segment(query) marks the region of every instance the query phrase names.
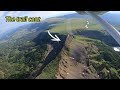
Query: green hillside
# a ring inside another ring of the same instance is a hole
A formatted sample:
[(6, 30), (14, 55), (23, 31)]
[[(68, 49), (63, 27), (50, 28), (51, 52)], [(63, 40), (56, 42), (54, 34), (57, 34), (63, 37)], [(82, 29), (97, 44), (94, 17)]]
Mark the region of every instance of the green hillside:
[[(97, 24), (95, 20), (91, 19), (87, 19), (73, 18), (69, 19), (59, 18), (51, 18), (45, 20), (40, 23), (32, 24), (28, 26), (25, 26), (21, 28), (18, 28), (17, 31), (7, 36), (8, 38), (5, 40), (1, 40), (0, 43), (0, 78), (7, 79), (19, 79), (28, 77), (36, 68), (40, 67), (45, 64), (46, 57), (50, 54), (51, 56), (50, 58), (51, 62), (50, 61), (46, 67), (45, 67), (40, 75), (38, 75), (37, 79), (54, 79), (59, 67), (59, 62), (61, 59), (61, 55), (63, 55), (63, 57), (69, 57), (69, 54), (66, 56), (62, 54), (64, 46), (65, 37), (69, 34), (73, 34), (74, 37), (70, 47), (68, 45), (67, 49), (71, 51), (64, 50), (66, 51), (64, 52), (71, 53), (75, 46), (73, 45), (79, 44), (89, 48), (85, 50), (90, 54), (86, 55), (89, 56), (90, 62), (89, 60), (90, 65), (88, 67), (91, 71), (95, 69), (95, 70), (101, 77), (102, 78), (119, 78), (120, 72), (120, 53), (116, 52), (111, 48), (114, 46), (118, 46), (118, 45), (114, 39), (98, 24)], [(49, 31), (54, 35), (55, 33), (62, 38), (60, 43), (56, 43), (51, 41), (51, 37), (47, 34), (47, 30), (51, 30)], [(89, 24), (87, 29), (85, 28), (86, 22), (88, 20), (90, 24)], [(56, 54), (51, 54), (49, 53), (56, 53), (57, 50), (60, 53)], [(110, 76), (107, 72), (108, 69), (111, 72)], [(59, 49), (59, 45), (63, 45), (61, 46), (61, 50), (60, 52)], [(120, 26), (116, 26), (116, 28), (120, 30)], [(95, 47), (96, 47), (98, 51), (94, 51)], [(55, 57), (53, 59), (52, 55)], [(78, 61), (78, 63), (82, 63), (80, 62)], [(53, 47), (53, 52), (52, 50)]]

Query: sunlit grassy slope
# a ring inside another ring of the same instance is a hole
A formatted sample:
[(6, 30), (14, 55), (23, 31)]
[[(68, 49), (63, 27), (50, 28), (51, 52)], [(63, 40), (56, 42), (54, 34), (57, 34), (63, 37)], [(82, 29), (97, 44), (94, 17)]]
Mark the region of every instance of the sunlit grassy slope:
[[(74, 30), (87, 30), (85, 27), (85, 26), (87, 23), (87, 19), (83, 19), (74, 18), (70, 19), (66, 19), (61, 23), (58, 24), (54, 26), (55, 27), (50, 30), (53, 32), (68, 32), (71, 30), (69, 29)], [(88, 27), (89, 31), (90, 29), (94, 30), (98, 30), (99, 28), (99, 30), (103, 28), (93, 20), (89, 20), (90, 24), (89, 26), (88, 24), (89, 29)]]
[[(67, 29), (76, 30), (104, 30), (102, 26), (99, 24), (93, 19), (87, 19), (77, 18), (74, 18), (70, 19), (65, 19), (60, 22), (60, 23), (53, 25), (55, 27), (49, 30), (53, 31), (51, 32), (56, 32), (60, 33), (61, 32), (65, 32), (70, 31)], [(87, 23), (87, 21), (89, 21), (88, 28), (85, 28), (85, 26)], [(119, 27), (116, 28), (119, 29)]]
[[(104, 28), (93, 19), (77, 18), (65, 19), (61, 18), (63, 19), (55, 19), (55, 20), (60, 23), (55, 24), (51, 25), (54, 27), (50, 29), (52, 31), (50, 32), (64, 33), (77, 30), (104, 30)], [(85, 26), (87, 23), (88, 20), (89, 22), (88, 26), (87, 24), (88, 28), (85, 28)], [(119, 31), (120, 29), (120, 27), (115, 25), (114, 25)], [(52, 20), (51, 18), (50, 20), (46, 20), (52, 22)], [(53, 20), (54, 22), (54, 18)]]

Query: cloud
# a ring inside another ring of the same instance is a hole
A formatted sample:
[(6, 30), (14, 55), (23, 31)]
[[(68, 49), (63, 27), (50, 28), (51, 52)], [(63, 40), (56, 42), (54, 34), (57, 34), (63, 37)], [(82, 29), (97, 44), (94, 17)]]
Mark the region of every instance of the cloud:
[(9, 12), (5, 15), (8, 16), (18, 16), (23, 12), (21, 11), (6, 11)]
[(0, 17), (2, 17), (3, 16), (5, 12), (1, 11), (0, 12)]
[(120, 14), (120, 11), (109, 11), (109, 13), (118, 14)]

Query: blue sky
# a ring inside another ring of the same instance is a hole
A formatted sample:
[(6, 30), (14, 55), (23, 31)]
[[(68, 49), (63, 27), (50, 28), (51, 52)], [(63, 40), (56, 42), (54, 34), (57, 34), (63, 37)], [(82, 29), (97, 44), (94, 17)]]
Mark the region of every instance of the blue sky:
[[(22, 25), (27, 24), (22, 22), (21, 23), (19, 22), (13, 22), (15, 23), (11, 22), (6, 22), (5, 16), (18, 17), (26, 16), (31, 17), (41, 17), (41, 20), (43, 20), (50, 17), (59, 16), (72, 13), (77, 13), (74, 11), (0, 11), (0, 33), (4, 33), (5, 32), (8, 30), (12, 29), (14, 26), (14, 28)], [(120, 11), (112, 11), (108, 12), (111, 13), (120, 14)], [(30, 22), (26, 22), (28, 23)]]
[(75, 11), (0, 11), (0, 33), (3, 33), (7, 31), (8, 30), (12, 29), (14, 26), (14, 28), (25, 24), (29, 24), (29, 22), (24, 23), (26, 22), (6, 22), (6, 20), (5, 16), (18, 17), (23, 17), (21, 16), (25, 17), (23, 16), (34, 17), (41, 17), (41, 20), (43, 20), (50, 17), (58, 16), (67, 14), (71, 13), (75, 13)]

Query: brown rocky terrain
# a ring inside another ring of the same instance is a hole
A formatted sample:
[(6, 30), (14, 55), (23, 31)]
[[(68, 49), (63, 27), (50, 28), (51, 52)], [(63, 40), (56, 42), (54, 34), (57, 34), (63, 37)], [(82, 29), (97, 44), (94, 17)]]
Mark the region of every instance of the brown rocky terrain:
[[(59, 63), (59, 66), (58, 71), (56, 75), (57, 79), (98, 79), (99, 77), (97, 73), (92, 73), (90, 69), (89, 68), (89, 58), (87, 58), (88, 56), (86, 49), (85, 51), (85, 46), (79, 43), (78, 45), (78, 43), (74, 43), (74, 44), (73, 48), (71, 45), (73, 41), (72, 41), (74, 37), (68, 36), (66, 40), (65, 46), (62, 51), (61, 54), (61, 59)], [(73, 49), (73, 52), (72, 53), (68, 53), (67, 50), (67, 48)]]

